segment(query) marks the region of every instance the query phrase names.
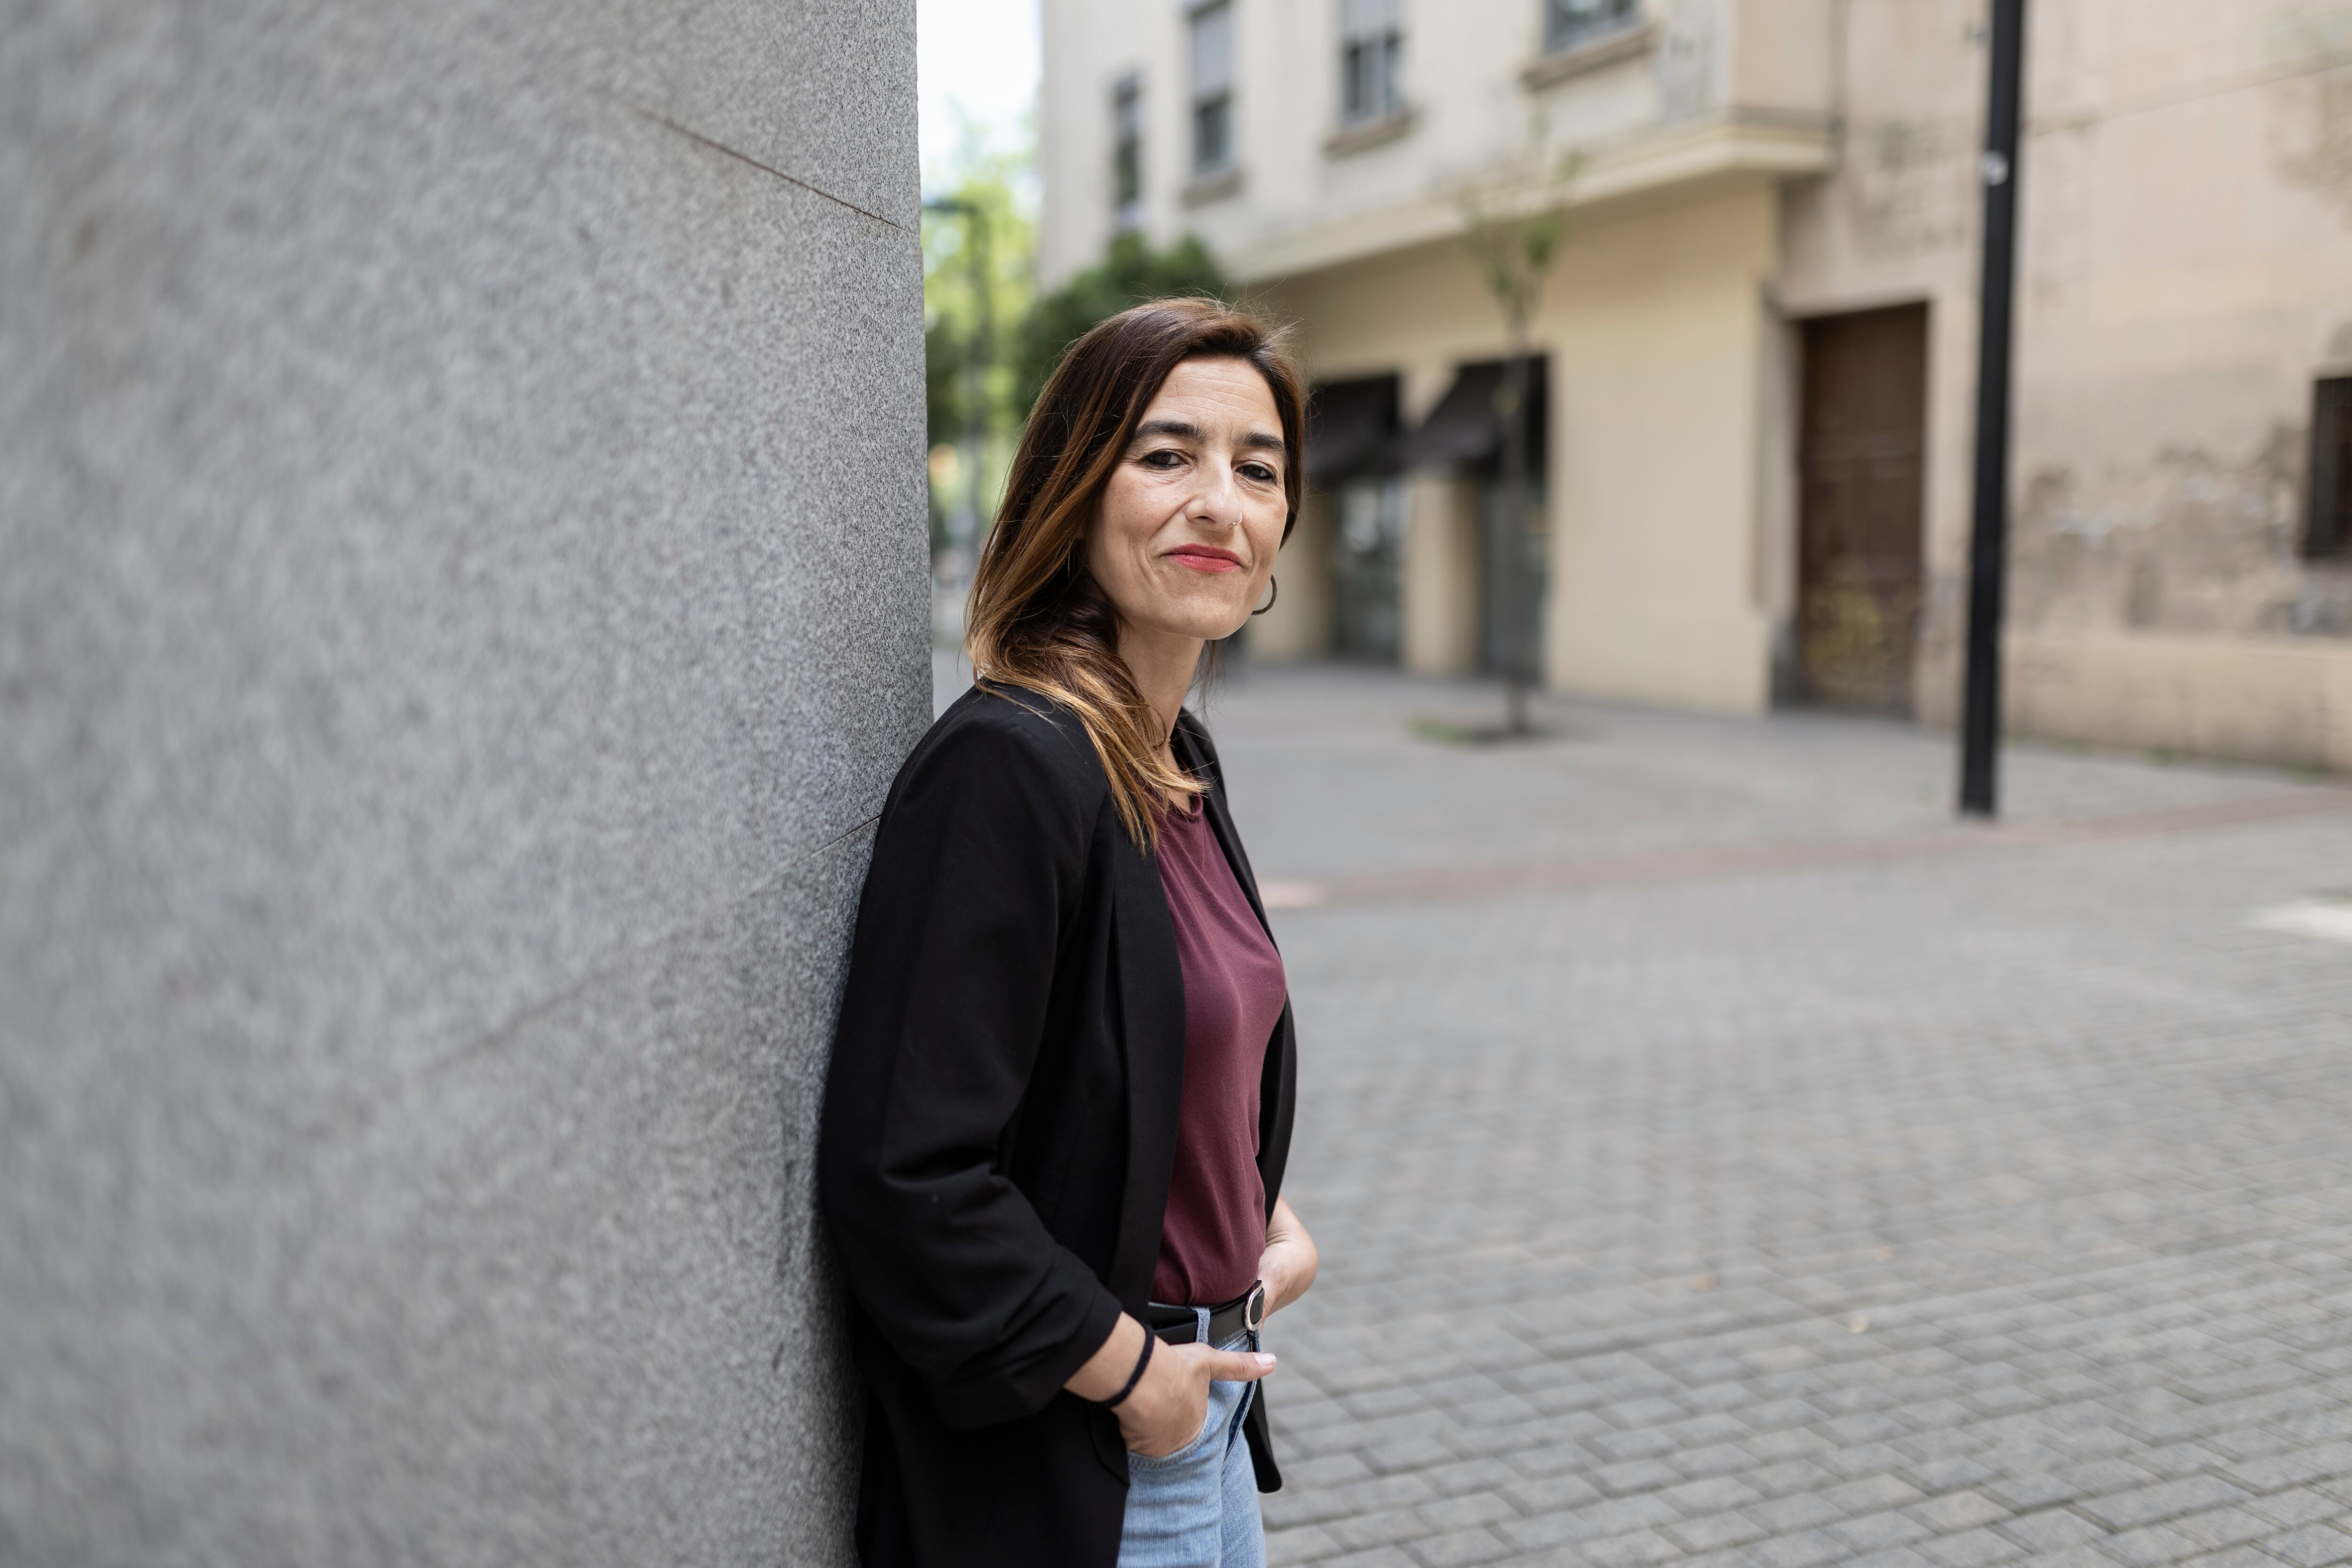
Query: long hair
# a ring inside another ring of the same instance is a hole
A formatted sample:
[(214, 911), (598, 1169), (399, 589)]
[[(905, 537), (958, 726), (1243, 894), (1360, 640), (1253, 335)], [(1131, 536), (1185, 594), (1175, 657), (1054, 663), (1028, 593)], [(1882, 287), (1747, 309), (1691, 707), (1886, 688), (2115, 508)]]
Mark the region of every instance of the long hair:
[(1161, 761), (1155, 717), (1118, 651), (1118, 620), (1115, 608), (1087, 570), (1086, 545), (1105, 490), (1143, 414), (1172, 369), (1192, 357), (1231, 357), (1245, 361), (1265, 378), (1279, 415), (1288, 460), (1283, 464), (1286, 541), (1301, 503), (1306, 412), (1304, 384), (1282, 331), (1209, 300), (1166, 299), (1141, 304), (1101, 322), (1069, 348), (1035, 405), (1011, 465), (1005, 495), (979, 561), (968, 606), (966, 648), (979, 686), (1026, 688), (1066, 708), (1078, 718), (1102, 762), (1121, 821), (1139, 847), (1155, 848), (1160, 802), (1198, 795), (1203, 784)]

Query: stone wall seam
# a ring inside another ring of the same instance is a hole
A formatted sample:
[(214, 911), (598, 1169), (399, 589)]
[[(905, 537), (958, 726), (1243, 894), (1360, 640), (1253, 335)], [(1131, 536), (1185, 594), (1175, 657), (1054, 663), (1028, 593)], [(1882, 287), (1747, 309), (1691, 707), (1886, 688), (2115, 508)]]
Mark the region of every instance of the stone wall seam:
[(774, 167), (657, 112), (614, 95), (614, 100), (635, 113), (675, 133), (834, 203), (859, 216), (885, 225), (903, 234), (908, 232), (904, 226), (851, 202), (807, 180)]

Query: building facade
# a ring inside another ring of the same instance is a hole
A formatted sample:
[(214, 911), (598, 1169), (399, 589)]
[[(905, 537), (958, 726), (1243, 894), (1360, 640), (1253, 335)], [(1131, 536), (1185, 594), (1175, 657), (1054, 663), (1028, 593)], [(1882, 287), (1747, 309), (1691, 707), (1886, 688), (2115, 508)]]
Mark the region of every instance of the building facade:
[[(1534, 497), (1543, 678), (1562, 692), (1742, 712), (1789, 700), (1953, 717), (1966, 605), (1988, 6), (1978, 0), (1045, 0), (1043, 271), (1050, 287), (1129, 227), (1162, 242), (1197, 232), (1259, 306), (1297, 321), (1321, 395), (1310, 509), (1285, 559), (1282, 602), (1253, 633), (1261, 654), (1392, 658), (1413, 670), (1462, 673), (1494, 662), (1505, 514), (1493, 389), (1510, 342), (1464, 237), (1495, 211), (1561, 211), (1566, 233), (1532, 321)], [(2008, 721), (2024, 733), (2352, 768), (2352, 0), (2044, 0), (2032, 8), (2022, 186)]]

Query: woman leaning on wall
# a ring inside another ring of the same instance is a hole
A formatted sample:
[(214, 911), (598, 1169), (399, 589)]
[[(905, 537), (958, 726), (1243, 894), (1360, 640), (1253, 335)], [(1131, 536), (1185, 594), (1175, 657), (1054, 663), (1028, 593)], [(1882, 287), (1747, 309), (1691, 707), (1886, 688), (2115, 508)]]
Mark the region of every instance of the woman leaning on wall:
[(1183, 707), (1208, 645), (1236, 631), (1265, 595), (1299, 502), (1304, 403), (1300, 375), (1278, 337), (1250, 317), (1188, 299), (1141, 305), (1099, 325), (1071, 349), (1034, 410), (972, 588), (968, 644), (977, 683), (938, 721), (901, 769), (886, 805), (864, 893), (824, 1109), (822, 1201), (851, 1286), (854, 1351), (868, 1392), (857, 1539), (867, 1567), (1254, 1568), (1264, 1557), (1255, 1492), (1279, 1486), (1264, 1410), (1262, 1324), (1312, 1283), (1317, 1252), (1279, 1193), (1294, 1116), (1295, 1045), (1284, 977), (1206, 731)]

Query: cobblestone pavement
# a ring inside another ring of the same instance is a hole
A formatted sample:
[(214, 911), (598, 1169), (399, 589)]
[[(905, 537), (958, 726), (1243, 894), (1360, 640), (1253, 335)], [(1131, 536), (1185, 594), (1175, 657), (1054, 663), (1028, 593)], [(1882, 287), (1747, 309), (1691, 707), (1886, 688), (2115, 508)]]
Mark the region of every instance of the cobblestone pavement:
[[(2313, 1565), (2352, 1561), (2352, 950), (2260, 914), (2352, 889), (2352, 792), (2266, 773), (2020, 750), (2007, 773), (2013, 818), (2033, 824), (2129, 819), (2129, 830), (2010, 841), (1949, 826), (1950, 743), (1902, 726), (1801, 716), (1746, 723), (1547, 706), (1555, 741), (1479, 750), (1415, 738), (1412, 721), (1491, 709), (1491, 693), (1333, 670), (1258, 670), (1209, 704), (1260, 874), (1327, 889), (1327, 901), (1276, 915), (1302, 1026), (1302, 1110), (1291, 1194), (1327, 1259), (1315, 1294), (1273, 1323), (1272, 1409), (1289, 1485), (1265, 1500), (1276, 1563), (1812, 1565)], [(1349, 895), (1375, 873), (1487, 867), (1433, 897)], [(1509, 871), (1614, 865), (1613, 876), (1512, 893)]]

